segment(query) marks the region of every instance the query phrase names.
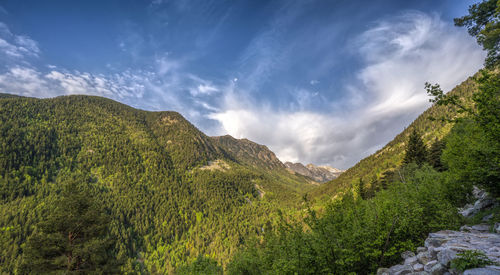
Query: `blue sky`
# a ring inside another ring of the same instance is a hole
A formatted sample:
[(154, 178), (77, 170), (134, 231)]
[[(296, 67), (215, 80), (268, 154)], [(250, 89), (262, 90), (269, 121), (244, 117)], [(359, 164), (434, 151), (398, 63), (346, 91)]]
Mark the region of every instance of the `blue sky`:
[(201, 130), (210, 135), (230, 134), (238, 138), (246, 138), (268, 146), (281, 160), (330, 165), (339, 168), (347, 168), (383, 146), (429, 106), (423, 86), (426, 81), (439, 82), (444, 89), (451, 89), (481, 68), (485, 54), (464, 29), (454, 27), (451, 19), (465, 14), (472, 1), (447, 0), (317, 1), (173, 1), (160, 0), (72, 1), (37, 1), (1, 0), (0, 8), (0, 91), (34, 97), (50, 97), (69, 94), (85, 94), (105, 96), (144, 110), (173, 110), (181, 113)]

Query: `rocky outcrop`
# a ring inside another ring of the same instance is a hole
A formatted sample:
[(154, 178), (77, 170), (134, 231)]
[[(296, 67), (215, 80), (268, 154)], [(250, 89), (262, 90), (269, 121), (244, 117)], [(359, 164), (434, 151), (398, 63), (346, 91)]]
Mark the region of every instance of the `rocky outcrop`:
[[(402, 253), (403, 263), (387, 268), (379, 268), (377, 275), (422, 274), (438, 275), (447, 274), (462, 274), (451, 268), (450, 264), (453, 259), (457, 258), (459, 253), (466, 251), (480, 251), (484, 253), (488, 259), (496, 264), (483, 267), (470, 269), (463, 272), (464, 275), (500, 275), (500, 222), (494, 225), (484, 224), (480, 224), (469, 226), (465, 225), (460, 228), (460, 231), (445, 230), (434, 233), (430, 233), (428, 237), (425, 241), (425, 247), (419, 247), (416, 254), (409, 251)], [(474, 204), (469, 204), (459, 210), (459, 213), (465, 217), (469, 217), (476, 214), (480, 211), (497, 205), (497, 201), (488, 195), (484, 190), (474, 187), (473, 191), (473, 195), (476, 200)], [(484, 217), (483, 222), (493, 218), (493, 214)]]
[(285, 169), (285, 166), (267, 146), (258, 144), (247, 139), (236, 139), (229, 135), (213, 137), (211, 138), (229, 154), (232, 158), (241, 163), (247, 164), (252, 166), (271, 170), (272, 169)]
[(474, 204), (468, 204), (463, 207), (464, 208), (459, 209), (459, 213), (463, 216), (465, 217), (469, 217), (474, 215), (480, 211), (489, 207), (491, 207), (497, 204), (497, 202), (494, 198), (490, 197), (486, 191), (478, 188), (474, 185), (473, 191), (473, 195), (476, 200)]
[(285, 165), (288, 169), (295, 173), (305, 176), (317, 182), (322, 183), (332, 180), (338, 177), (344, 171), (339, 169), (327, 166), (318, 166), (311, 164), (305, 166), (300, 163), (296, 163), (286, 162)]
[[(489, 232), (491, 226), (487, 225), (476, 225), (474, 226), (463, 226), (460, 231), (445, 230), (434, 233), (430, 233), (428, 238), (425, 241), (425, 247), (419, 247), (416, 254), (409, 251), (402, 253), (403, 263), (389, 268), (382, 268), (378, 270), (377, 275), (422, 274), (438, 275), (443, 274), (461, 274), (457, 271), (450, 268), (450, 262), (457, 257), (457, 254), (468, 250), (475, 250), (482, 251), (489, 259), (498, 264), (466, 270), (463, 274), (500, 274), (500, 234)], [(495, 227), (497, 229), (498, 223)]]

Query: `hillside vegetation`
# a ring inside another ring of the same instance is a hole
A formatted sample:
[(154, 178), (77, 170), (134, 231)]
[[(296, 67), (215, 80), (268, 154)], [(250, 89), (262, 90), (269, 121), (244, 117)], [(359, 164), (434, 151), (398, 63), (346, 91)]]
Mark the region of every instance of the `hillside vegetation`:
[[(0, 103), (0, 273), (13, 273), (25, 264), (23, 257), (27, 240), (35, 233), (45, 228), (42, 222), (58, 212), (51, 208), (60, 200), (64, 190), (71, 186), (75, 193), (81, 192), (84, 196), (95, 201), (110, 220), (107, 231), (112, 241), (112, 256), (118, 260), (122, 272), (172, 272), (175, 267), (201, 255), (209, 255), (222, 263), (226, 262), (237, 246), (248, 236), (262, 233), (263, 227), (274, 212), (269, 210), (286, 205), (294, 205), (300, 202), (301, 192), (309, 187), (306, 180), (291, 175), (273, 161), (268, 168), (266, 160), (259, 163), (251, 163), (224, 144), (202, 133), (176, 112), (148, 112), (135, 109), (105, 98), (86, 96), (66, 96), (49, 99), (38, 99), (1, 95)], [(226, 169), (201, 169), (213, 161), (221, 161), (227, 164)], [(246, 140), (247, 146), (258, 146)]]
[[(455, 107), (449, 106), (434, 105), (425, 111), (406, 128), (384, 147), (373, 154), (363, 159), (343, 173), (337, 178), (312, 191), (311, 195), (325, 200), (341, 191), (349, 188), (361, 180), (367, 184), (366, 188), (372, 193), (381, 188), (394, 174), (395, 169), (400, 166), (403, 162), (405, 147), (411, 132), (415, 130), (422, 134), (422, 138), (425, 144), (429, 147), (438, 140), (442, 140), (451, 130), (453, 123), (441, 120), (442, 117), (451, 118), (456, 117), (460, 115)], [(473, 77), (470, 77), (448, 93), (465, 100), (469, 105), (473, 93), (477, 92), (477, 84)]]

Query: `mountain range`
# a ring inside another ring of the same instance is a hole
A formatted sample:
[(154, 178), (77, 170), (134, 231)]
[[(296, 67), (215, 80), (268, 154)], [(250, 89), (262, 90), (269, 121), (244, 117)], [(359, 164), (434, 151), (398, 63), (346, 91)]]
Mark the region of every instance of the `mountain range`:
[[(331, 167), (282, 162), (267, 147), (245, 139), (236, 139), (230, 136), (208, 137), (175, 111), (149, 112), (135, 109), (107, 98), (80, 95), (41, 99), (0, 94), (0, 228), (11, 237), (0, 239), (0, 272), (13, 273), (22, 258), (22, 246), (48, 212), (46, 208), (58, 195), (68, 182), (75, 181), (88, 183), (89, 194), (101, 201), (112, 218), (110, 233), (116, 241), (114, 252), (125, 264), (124, 270), (160, 271), (170, 273), (177, 267), (191, 261), (200, 254), (207, 255), (225, 265), (245, 239), (262, 237), (280, 219), (276, 209), (291, 213), (300, 213), (305, 206), (302, 199), (306, 195), (320, 201), (329, 199), (339, 192), (351, 188), (360, 178), (368, 183), (367, 188), (375, 189), (384, 176), (401, 164), (406, 140), (411, 129), (415, 128), (422, 132), (425, 143), (429, 144), (447, 134), (451, 128), (450, 123), (428, 120), (430, 116), (457, 115), (452, 109), (433, 105), (392, 141), (345, 172)], [(476, 89), (475, 81), (468, 79), (449, 93), (462, 97), (469, 97)]]
[(308, 164), (304, 166), (302, 163), (284, 162), (285, 166), (292, 172), (305, 176), (318, 183), (322, 183), (330, 181), (338, 177), (344, 171), (339, 169), (328, 166), (317, 166), (313, 164)]

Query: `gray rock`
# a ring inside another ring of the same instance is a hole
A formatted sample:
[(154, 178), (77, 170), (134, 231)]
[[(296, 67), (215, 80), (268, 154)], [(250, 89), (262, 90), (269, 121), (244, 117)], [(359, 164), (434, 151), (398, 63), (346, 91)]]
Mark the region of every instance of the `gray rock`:
[(428, 248), (432, 246), (433, 247), (439, 247), (442, 243), (446, 242), (446, 240), (442, 238), (438, 237), (432, 237), (432, 233), (433, 234), (432, 232), (429, 237), (425, 240), (425, 246)]
[(500, 275), (500, 270), (487, 267), (483, 267), (485, 268), (479, 268), (469, 269), (464, 271), (463, 275)]
[(438, 263), (438, 264), (435, 265), (431, 268), (430, 273), (432, 275), (442, 275), (446, 272), (446, 268), (442, 265)]
[(417, 263), (413, 265), (413, 270), (417, 272), (422, 271), (424, 271), (424, 265), (419, 263)]
[(444, 266), (448, 266), (449, 263), (452, 259), (456, 258), (457, 252), (457, 251), (448, 248), (441, 251), (437, 254), (437, 258), (440, 264)]
[(427, 251), (423, 252), (421, 252), (416, 255), (418, 256), (416, 256), (419, 262), (424, 265), (431, 261), (430, 253)]
[(459, 210), (459, 214), (460, 214), (464, 217), (468, 217), (473, 215), (475, 210), (474, 206), (472, 204), (468, 204), (461, 208)]
[(387, 272), (389, 272), (389, 268), (378, 268), (377, 271), (377, 273), (375, 274), (380, 275), (386, 275), (390, 274)]
[(411, 251), (406, 251), (402, 253), (401, 252), (401, 256), (405, 261), (408, 258), (416, 256), (415, 255), (415, 253)]
[(495, 232), (499, 234), (500, 234), (500, 223), (495, 223), (494, 228), (494, 232)]
[(490, 220), (494, 217), (494, 213), (490, 213), (492, 214), (487, 215), (482, 218), (482, 221), (485, 222)]
[(405, 265), (413, 265), (419, 262), (418, 261), (418, 260), (416, 256), (411, 256), (413, 257), (406, 258), (404, 262)]
[(431, 247), (429, 250), (429, 254), (432, 259), (437, 259), (437, 254), (441, 251), (445, 249), (444, 247)]
[(423, 252), (427, 251), (427, 248), (425, 247), (417, 247), (417, 254)]
[(471, 232), (472, 230), (472, 228), (470, 226), (464, 225), (458, 230), (465, 232)]
[(424, 265), (424, 271), (428, 272), (430, 273), (432, 269), (435, 265), (439, 264), (437, 260), (432, 260), (434, 261), (431, 261)]
[(389, 268), (388, 272), (389, 274), (400, 275), (409, 274), (413, 271), (411, 266), (405, 265), (403, 265), (399, 264), (401, 265), (396, 265)]
[(471, 227), (473, 231), (472, 232), (476, 231), (479, 232), (489, 232), (490, 228), (490, 225), (486, 224), (477, 224), (479, 225), (474, 225)]

